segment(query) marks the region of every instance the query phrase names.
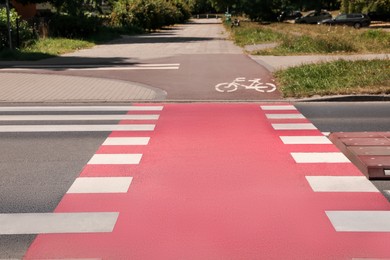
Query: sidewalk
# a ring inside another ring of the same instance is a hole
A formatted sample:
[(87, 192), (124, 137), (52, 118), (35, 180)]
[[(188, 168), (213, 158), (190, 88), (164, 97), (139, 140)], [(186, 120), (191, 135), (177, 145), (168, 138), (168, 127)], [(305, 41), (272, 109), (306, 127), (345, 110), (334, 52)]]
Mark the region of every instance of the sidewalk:
[(34, 74), (15, 73), (0, 73), (1, 77), (0, 94), (0, 102), (6, 102), (15, 103), (19, 102), (30, 103), (42, 102), (51, 103), (57, 102), (66, 103), (77, 102), (75, 103), (96, 102), (127, 102), (135, 100), (142, 100), (146, 101), (153, 100), (164, 100), (166, 95), (164, 91), (151, 87), (124, 81), (95, 78), (57, 75)]

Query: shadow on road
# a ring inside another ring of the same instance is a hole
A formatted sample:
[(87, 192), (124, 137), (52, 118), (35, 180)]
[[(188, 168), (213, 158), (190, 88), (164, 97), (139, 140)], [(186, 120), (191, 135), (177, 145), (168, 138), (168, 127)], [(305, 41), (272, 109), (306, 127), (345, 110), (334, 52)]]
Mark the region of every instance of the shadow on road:
[(42, 60), (34, 62), (27, 62), (29, 61), (8, 64), (0, 65), (0, 69), (32, 69), (42, 70), (61, 71), (70, 69), (97, 68), (109, 68), (119, 66), (133, 66), (141, 63), (136, 62), (129, 62), (130, 58), (114, 57), (110, 57), (106, 58), (102, 57), (96, 58), (91, 57), (63, 56), (59, 56), (51, 58)]

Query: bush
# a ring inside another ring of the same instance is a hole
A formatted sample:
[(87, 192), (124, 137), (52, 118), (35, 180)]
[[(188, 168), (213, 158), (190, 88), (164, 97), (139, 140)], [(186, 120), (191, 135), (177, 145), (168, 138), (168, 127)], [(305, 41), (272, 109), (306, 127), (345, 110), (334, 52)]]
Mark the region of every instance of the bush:
[(164, 0), (119, 0), (114, 4), (113, 11), (111, 15), (111, 25), (119, 27), (123, 27), (131, 29), (136, 28), (140, 28), (144, 30), (154, 30), (164, 27), (162, 26), (172, 25), (176, 23), (184, 22), (190, 18), (190, 11), (188, 6), (181, 0), (166, 1)]
[[(29, 26), (27, 22), (22, 20), (19, 20), (19, 39), (20, 47), (26, 46), (35, 40), (36, 40), (36, 36), (33, 31), (33, 29)], [(8, 38), (7, 15), (5, 8), (0, 8), (0, 50), (7, 48), (9, 47)], [(16, 33), (17, 24), (17, 20), (20, 19), (18, 15), (15, 10), (10, 10), (10, 21), (12, 33), (13, 46), (16, 46), (17, 42)]]
[(57, 14), (52, 17), (49, 22), (49, 29), (50, 35), (55, 37), (76, 38), (84, 38), (89, 37), (94, 34), (98, 32), (102, 25), (102, 20), (97, 17), (75, 16), (63, 15)]

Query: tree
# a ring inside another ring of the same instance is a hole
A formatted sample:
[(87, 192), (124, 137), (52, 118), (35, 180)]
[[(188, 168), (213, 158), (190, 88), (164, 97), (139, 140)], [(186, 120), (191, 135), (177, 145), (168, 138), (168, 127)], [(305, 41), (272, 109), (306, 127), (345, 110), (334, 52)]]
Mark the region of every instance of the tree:
[[(51, 4), (60, 12), (66, 13), (72, 16), (78, 16), (82, 15), (86, 6), (90, 6), (92, 5), (96, 7), (100, 6), (102, 2), (101, 0), (15, 0), (18, 2), (23, 4), (34, 3), (42, 3), (47, 2)], [(90, 5), (85, 5), (88, 4)]]

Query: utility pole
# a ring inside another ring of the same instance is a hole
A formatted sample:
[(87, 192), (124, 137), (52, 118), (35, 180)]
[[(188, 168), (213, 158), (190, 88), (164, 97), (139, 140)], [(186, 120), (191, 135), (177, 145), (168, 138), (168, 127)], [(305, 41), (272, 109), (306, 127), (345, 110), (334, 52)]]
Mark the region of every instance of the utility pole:
[(6, 4), (7, 20), (7, 24), (9, 40), (9, 47), (12, 51), (13, 48), (12, 41), (12, 32), (10, 20), (10, 13), (9, 0), (6, 0)]

